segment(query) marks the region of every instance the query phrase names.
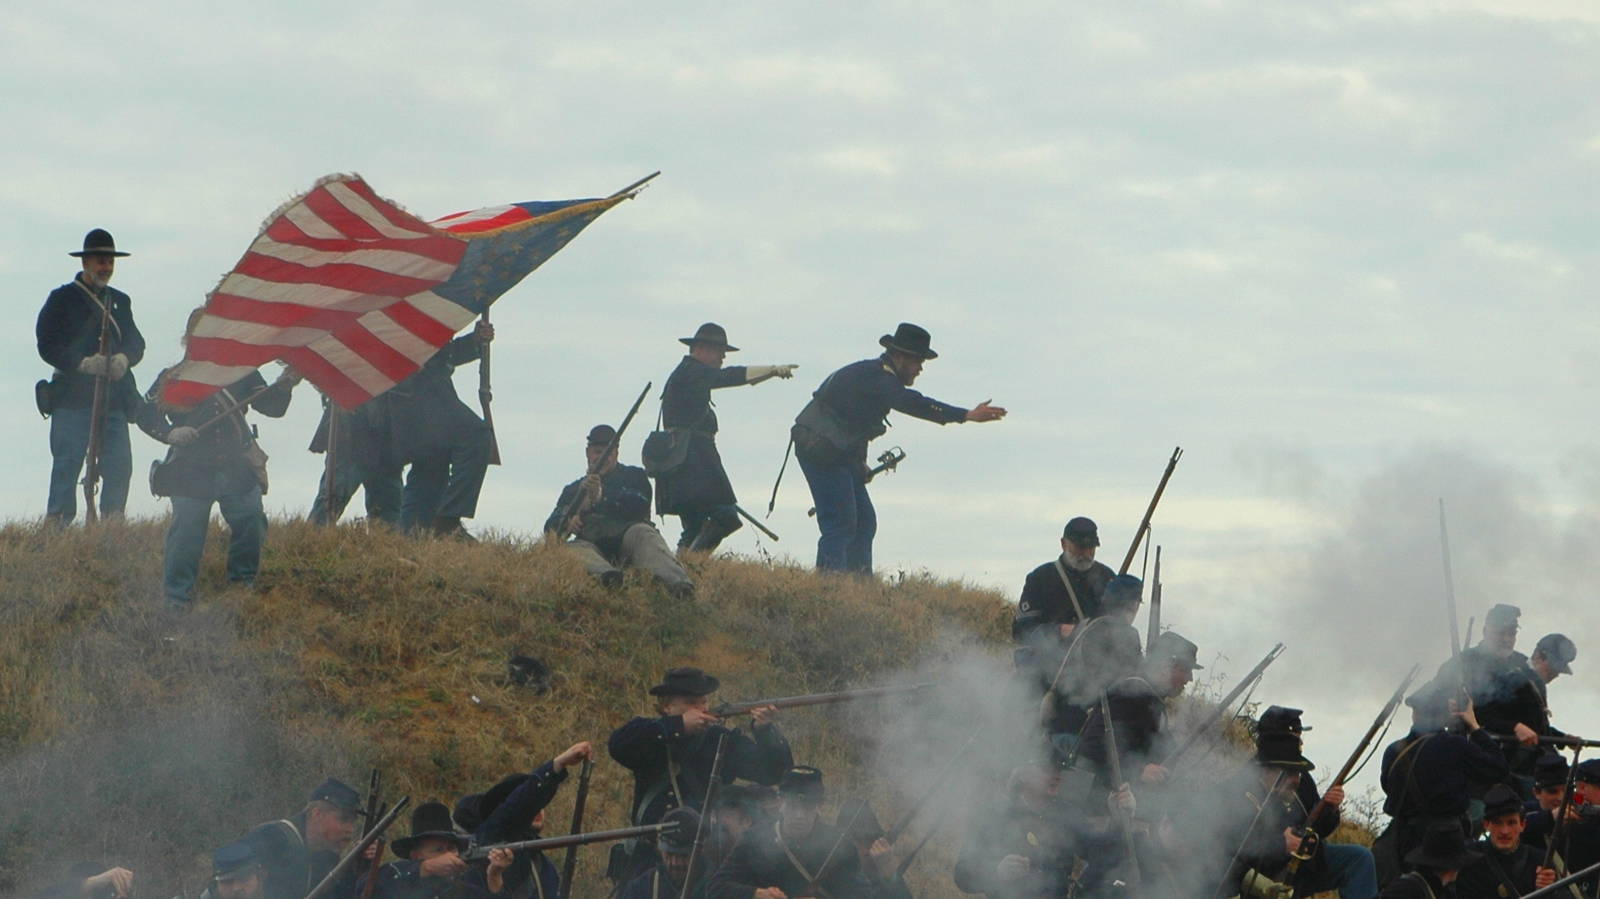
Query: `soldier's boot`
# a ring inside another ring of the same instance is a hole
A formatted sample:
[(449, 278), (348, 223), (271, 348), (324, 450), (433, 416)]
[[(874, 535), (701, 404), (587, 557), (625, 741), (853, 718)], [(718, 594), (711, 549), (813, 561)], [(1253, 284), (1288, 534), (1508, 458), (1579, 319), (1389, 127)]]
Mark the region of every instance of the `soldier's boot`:
[(431, 529), (437, 536), (454, 538), (463, 542), (472, 543), (478, 542), (464, 527), (461, 518), (452, 516), (438, 516), (433, 521)]
[(730, 507), (719, 507), (708, 515), (695, 539), (688, 547), (690, 551), (709, 553), (715, 550), (724, 538), (741, 528), (742, 524), (736, 512)]

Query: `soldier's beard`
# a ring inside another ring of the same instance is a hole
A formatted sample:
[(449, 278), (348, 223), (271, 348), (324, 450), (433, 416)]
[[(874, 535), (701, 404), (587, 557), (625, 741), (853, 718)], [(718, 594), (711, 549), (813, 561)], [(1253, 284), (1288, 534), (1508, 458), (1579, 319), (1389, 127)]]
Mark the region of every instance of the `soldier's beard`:
[(1091, 556), (1082, 556), (1067, 550), (1063, 555), (1066, 566), (1074, 570), (1081, 572), (1086, 572), (1094, 565), (1094, 558)]

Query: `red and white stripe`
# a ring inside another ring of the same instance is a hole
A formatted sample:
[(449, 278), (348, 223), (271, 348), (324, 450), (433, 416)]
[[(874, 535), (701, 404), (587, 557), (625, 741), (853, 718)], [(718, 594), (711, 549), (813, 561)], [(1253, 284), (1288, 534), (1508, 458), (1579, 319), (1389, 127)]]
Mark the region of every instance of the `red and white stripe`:
[(232, 272), (218, 285), (188, 335), (186, 358), (168, 377), (162, 397), (174, 405), (189, 406), (272, 359), (284, 359), (344, 408), (352, 408), (380, 394), (418, 369), (476, 314), (431, 292), (454, 273), (466, 251), (467, 241), (420, 220), (379, 197), (357, 176), (332, 176), (274, 214)]

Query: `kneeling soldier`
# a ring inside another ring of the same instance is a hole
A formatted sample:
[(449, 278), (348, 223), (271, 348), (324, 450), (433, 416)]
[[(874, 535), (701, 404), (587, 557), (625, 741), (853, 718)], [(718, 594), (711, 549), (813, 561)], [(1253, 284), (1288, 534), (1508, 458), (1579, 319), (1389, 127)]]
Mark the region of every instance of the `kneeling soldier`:
[(411, 836), (394, 840), (392, 850), (403, 860), (384, 865), (377, 872), (373, 899), (432, 899), (446, 897), (450, 899), (474, 899), (501, 894), (504, 889), (504, 874), (514, 855), (508, 848), (490, 851), (487, 866), (481, 873), (471, 870), (462, 856), (469, 846), (469, 839), (452, 828), (449, 810), (440, 802), (426, 802), (412, 813)]
[(644, 569), (681, 596), (692, 594), (693, 583), (650, 520), (652, 486), (642, 468), (618, 464), (615, 428), (601, 424), (589, 430), (585, 452), (591, 474), (566, 486), (543, 529), (564, 538), (567, 529), (576, 536), (565, 545), (582, 559), (587, 571), (609, 587), (621, 586), (623, 566)]

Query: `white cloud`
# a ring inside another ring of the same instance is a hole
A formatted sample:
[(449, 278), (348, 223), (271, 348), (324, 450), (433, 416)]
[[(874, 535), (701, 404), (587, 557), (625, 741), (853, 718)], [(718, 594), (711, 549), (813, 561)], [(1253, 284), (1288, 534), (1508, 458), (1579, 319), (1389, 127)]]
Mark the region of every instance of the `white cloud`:
[(1481, 255), (1531, 268), (1551, 277), (1564, 277), (1572, 273), (1574, 267), (1558, 254), (1548, 249), (1531, 243), (1502, 240), (1482, 232), (1472, 232), (1461, 237), (1462, 244)]

